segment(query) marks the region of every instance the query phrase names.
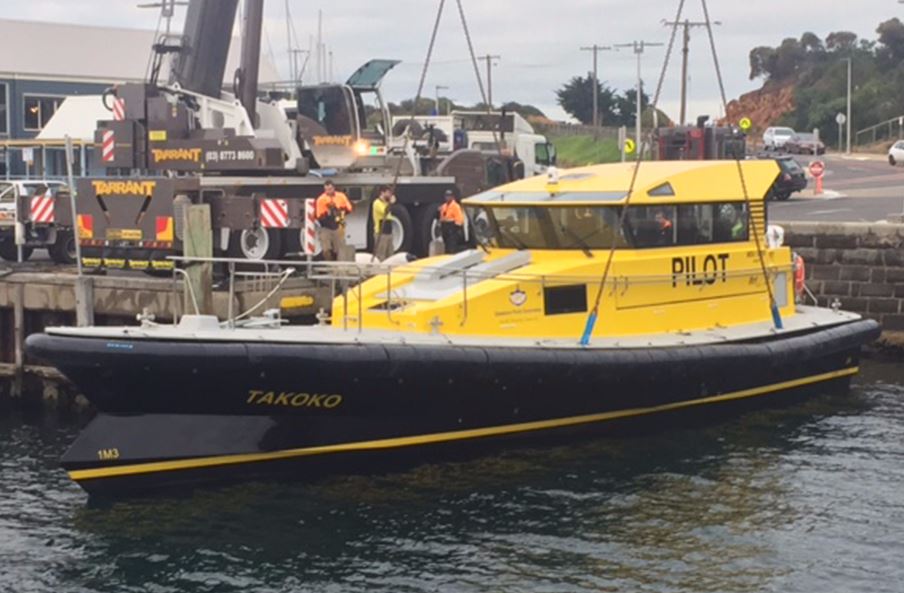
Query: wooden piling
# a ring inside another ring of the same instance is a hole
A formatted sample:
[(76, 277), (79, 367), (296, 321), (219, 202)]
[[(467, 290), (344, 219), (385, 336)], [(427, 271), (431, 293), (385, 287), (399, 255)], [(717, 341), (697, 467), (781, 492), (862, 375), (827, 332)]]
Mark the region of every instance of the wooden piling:
[(75, 298), (76, 320), (76, 325), (80, 327), (88, 327), (94, 325), (94, 285), (93, 278), (89, 276), (80, 276), (76, 278), (74, 286)]
[(11, 388), (11, 395), (16, 398), (22, 397), (23, 393), (23, 384), (25, 365), (25, 285), (22, 283), (17, 283), (14, 290), (15, 298), (13, 306), (14, 312), (14, 376)]
[[(183, 227), (184, 231), (183, 252), (186, 257), (200, 257), (211, 258), (213, 254), (213, 241), (210, 206), (206, 204), (190, 205), (183, 209)], [(212, 288), (213, 280), (213, 268), (212, 263), (192, 263), (186, 265), (186, 286), (184, 292), (184, 312), (195, 314), (195, 307), (192, 300), (193, 292), (200, 313), (209, 315), (214, 313)]]

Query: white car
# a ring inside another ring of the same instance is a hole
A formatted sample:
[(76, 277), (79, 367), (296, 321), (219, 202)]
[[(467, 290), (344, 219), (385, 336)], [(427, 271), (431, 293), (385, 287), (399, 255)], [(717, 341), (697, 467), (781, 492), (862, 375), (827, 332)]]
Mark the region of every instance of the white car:
[(904, 140), (899, 140), (890, 147), (888, 154), (888, 163), (893, 166), (900, 164), (904, 164)]
[(763, 142), (767, 150), (775, 150), (784, 148), (787, 141), (791, 139), (796, 133), (792, 128), (784, 127), (768, 127), (763, 134)]

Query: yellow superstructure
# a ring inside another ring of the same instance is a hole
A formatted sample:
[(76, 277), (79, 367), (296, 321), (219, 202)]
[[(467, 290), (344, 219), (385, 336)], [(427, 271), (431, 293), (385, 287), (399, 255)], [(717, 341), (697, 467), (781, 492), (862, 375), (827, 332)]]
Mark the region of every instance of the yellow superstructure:
[(471, 229), (483, 247), (460, 254), (430, 258), (399, 267), (351, 288), (333, 302), (333, 325), (397, 331), (538, 339), (579, 339), (596, 301), (611, 251), (612, 264), (601, 296), (593, 337), (675, 333), (771, 320), (769, 295), (753, 231), (757, 230), (769, 281), (782, 318), (794, 314), (793, 279), (790, 249), (766, 247), (764, 197), (780, 171), (773, 160), (741, 162), (743, 181), (735, 161), (690, 161), (642, 163), (637, 173), (630, 199), (627, 195), (635, 172), (635, 164), (602, 165), (559, 171), (557, 179), (541, 176), (508, 184), (463, 201)]

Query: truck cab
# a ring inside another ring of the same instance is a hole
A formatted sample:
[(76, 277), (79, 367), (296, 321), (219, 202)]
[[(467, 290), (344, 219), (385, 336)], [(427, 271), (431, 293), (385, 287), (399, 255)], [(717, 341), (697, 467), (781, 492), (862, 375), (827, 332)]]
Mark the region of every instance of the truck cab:
[(360, 169), (367, 168), (370, 157), (379, 157), (379, 164), (383, 164), (389, 143), (389, 113), (379, 88), (380, 83), (387, 73), (398, 64), (398, 60), (372, 60), (362, 65), (343, 85), (323, 85), (298, 87), (297, 126), (303, 152), (309, 159), (313, 168)]

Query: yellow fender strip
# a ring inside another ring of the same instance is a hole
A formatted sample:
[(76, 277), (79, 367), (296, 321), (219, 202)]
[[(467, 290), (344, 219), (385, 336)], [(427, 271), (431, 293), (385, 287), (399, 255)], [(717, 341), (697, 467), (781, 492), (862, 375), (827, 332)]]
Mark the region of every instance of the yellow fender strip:
[(692, 400), (649, 407), (628, 409), (580, 416), (431, 434), (276, 451), (272, 452), (195, 458), (170, 461), (117, 466), (104, 468), (69, 471), (69, 477), (75, 481), (177, 470), (193, 469), (236, 464), (279, 460), (323, 454), (379, 450), (512, 434), (548, 429), (560, 428), (669, 411), (700, 405), (710, 404), (752, 397), (857, 374), (859, 366), (750, 389)]

